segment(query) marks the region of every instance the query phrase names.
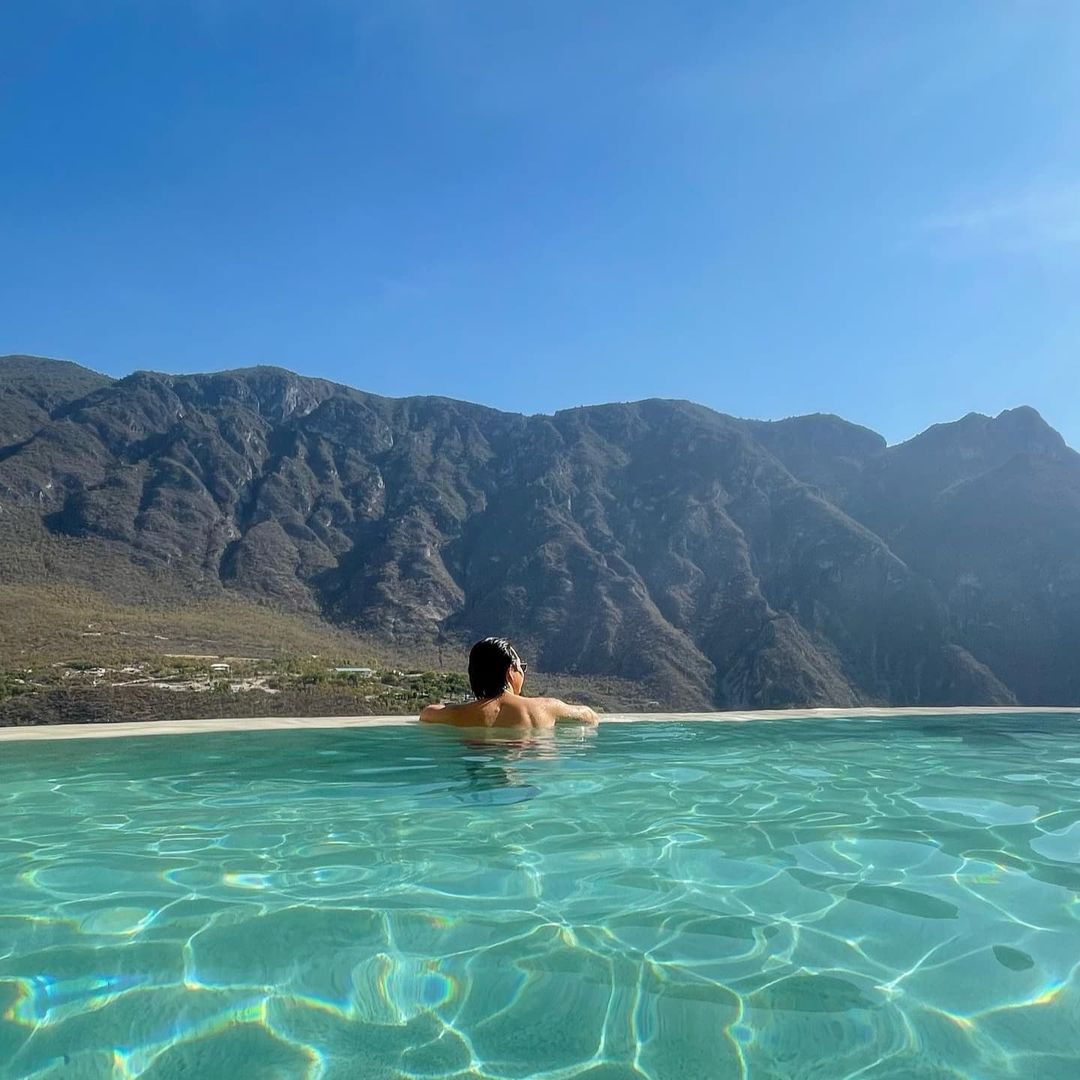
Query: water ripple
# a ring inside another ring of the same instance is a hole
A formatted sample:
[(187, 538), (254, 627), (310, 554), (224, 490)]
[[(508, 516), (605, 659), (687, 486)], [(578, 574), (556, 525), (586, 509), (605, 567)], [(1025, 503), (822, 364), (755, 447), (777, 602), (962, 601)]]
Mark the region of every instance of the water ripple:
[(492, 738), (419, 728), (257, 732), (5, 745), (0, 772), (0, 1077), (378, 1077), (690, 1080), (720, 1077), (1006, 1078), (1080, 1076), (1080, 726), (1072, 716), (612, 725), (594, 737)]

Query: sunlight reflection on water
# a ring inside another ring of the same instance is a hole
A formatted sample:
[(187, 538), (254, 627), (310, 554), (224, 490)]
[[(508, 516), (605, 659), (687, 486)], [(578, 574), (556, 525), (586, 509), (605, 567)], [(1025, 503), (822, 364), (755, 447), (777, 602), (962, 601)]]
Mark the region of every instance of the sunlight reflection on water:
[(1080, 903), (1080, 726), (1074, 716), (863, 719), (629, 724), (524, 737), (415, 727), (266, 732), (4, 745), (0, 766), (0, 1059), (2, 1076), (186, 1076), (667, 1078), (724, 1077), (1066, 1077), (1080, 1074)]

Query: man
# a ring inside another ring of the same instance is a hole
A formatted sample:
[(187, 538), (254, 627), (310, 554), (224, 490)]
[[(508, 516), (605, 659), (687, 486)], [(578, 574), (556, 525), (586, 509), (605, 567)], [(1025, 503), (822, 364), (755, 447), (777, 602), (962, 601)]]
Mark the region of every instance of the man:
[(463, 727), (552, 728), (559, 719), (593, 726), (599, 722), (596, 713), (589, 707), (568, 704), (558, 699), (520, 696), (528, 666), (506, 639), (489, 637), (476, 643), (470, 651), (468, 673), (475, 701), (451, 705), (434, 704), (425, 707), (419, 716), (422, 722), (444, 723)]

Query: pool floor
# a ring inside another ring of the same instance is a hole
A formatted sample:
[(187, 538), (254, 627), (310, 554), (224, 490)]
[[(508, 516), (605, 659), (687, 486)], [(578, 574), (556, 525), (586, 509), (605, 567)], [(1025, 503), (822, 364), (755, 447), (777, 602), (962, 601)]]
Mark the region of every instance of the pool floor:
[(0, 1077), (195, 1078), (680, 1078), (1080, 1078), (1080, 721), (1074, 714), (715, 722), (632, 723), (518, 739), (411, 725), (0, 744)]

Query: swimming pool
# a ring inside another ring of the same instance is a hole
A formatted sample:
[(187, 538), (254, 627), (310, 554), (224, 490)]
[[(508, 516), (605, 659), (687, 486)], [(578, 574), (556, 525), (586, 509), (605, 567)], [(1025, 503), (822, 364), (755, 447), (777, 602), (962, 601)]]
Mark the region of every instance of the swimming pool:
[(276, 1077), (796, 1078), (1076, 1078), (1080, 1067), (1080, 718), (1064, 715), (639, 723), (561, 730), (552, 737), (490, 739), (424, 726), (0, 743), (0, 1077)]

